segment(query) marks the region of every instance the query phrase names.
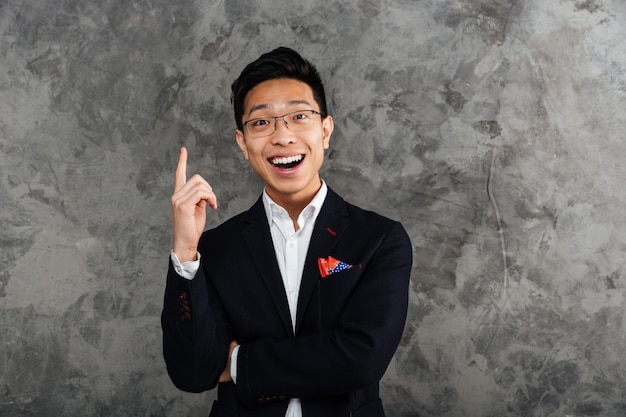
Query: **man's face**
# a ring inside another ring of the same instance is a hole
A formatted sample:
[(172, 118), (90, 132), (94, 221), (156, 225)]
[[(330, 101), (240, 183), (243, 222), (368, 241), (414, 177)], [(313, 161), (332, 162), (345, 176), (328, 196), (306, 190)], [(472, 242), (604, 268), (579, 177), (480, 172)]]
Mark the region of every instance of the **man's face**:
[(320, 110), (310, 87), (305, 83), (292, 79), (282, 78), (266, 81), (257, 85), (247, 94), (244, 103), (243, 123), (251, 119), (267, 118), (271, 124), (276, 123), (276, 129), (270, 128), (268, 136), (254, 136), (246, 126), (241, 130), (236, 131), (237, 142), (245, 157), (250, 163), (253, 169), (264, 181), (268, 195), (275, 201), (283, 206), (295, 202), (309, 202), (322, 185), (318, 173), (323, 161), (325, 151), (329, 146), (329, 142), (333, 129), (333, 119), (329, 116), (322, 120), (317, 114), (310, 115), (313, 119), (309, 127), (301, 131), (288, 130), (282, 118), (272, 119), (271, 117), (304, 110)]

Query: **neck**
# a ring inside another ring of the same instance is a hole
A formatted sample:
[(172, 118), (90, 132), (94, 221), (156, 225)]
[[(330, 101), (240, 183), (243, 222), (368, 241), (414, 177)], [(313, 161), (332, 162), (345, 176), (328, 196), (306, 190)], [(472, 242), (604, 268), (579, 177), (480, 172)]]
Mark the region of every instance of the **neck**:
[(304, 209), (312, 200), (314, 198), (315, 194), (308, 197), (310, 198), (292, 199), (276, 199), (270, 195), (270, 196), (275, 202), (286, 210), (294, 224), (294, 226), (298, 231), (297, 220), (300, 214)]
[(313, 199), (320, 189), (322, 185), (321, 179), (319, 180), (319, 184), (316, 188), (309, 192), (304, 193), (286, 194), (280, 194), (276, 195), (270, 190), (266, 188), (266, 192), (273, 201), (285, 209), (294, 224), (295, 230), (299, 229), (297, 222), (297, 220), (300, 214), (304, 209)]

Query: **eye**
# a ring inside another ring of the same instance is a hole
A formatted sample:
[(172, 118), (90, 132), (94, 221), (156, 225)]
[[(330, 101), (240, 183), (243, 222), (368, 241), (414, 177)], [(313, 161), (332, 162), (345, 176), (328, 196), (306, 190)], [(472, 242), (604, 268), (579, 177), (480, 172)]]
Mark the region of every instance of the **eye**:
[(251, 126), (256, 128), (260, 128), (270, 125), (270, 121), (268, 119), (258, 118), (260, 119), (255, 119), (251, 121), (250, 122)]
[(310, 119), (310, 114), (307, 112), (295, 112), (297, 113), (293, 113), (291, 117), (292, 121), (300, 123), (308, 121), (309, 117)]

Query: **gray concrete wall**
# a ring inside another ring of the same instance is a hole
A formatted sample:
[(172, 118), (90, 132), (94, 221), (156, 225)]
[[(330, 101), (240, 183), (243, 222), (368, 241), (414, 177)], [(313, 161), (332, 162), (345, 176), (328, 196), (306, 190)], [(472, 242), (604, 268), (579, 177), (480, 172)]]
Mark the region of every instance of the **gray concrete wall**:
[(406, 333), (381, 386), (389, 416), (626, 416), (625, 306), (626, 266), (626, 164), (626, 3), (622, 0), (356, 0), (330, 1), (70, 0), (0, 0), (0, 414), (4, 416), (206, 416), (214, 393), (195, 395), (178, 392), (167, 378), (161, 354), (159, 317), (171, 236), (169, 203), (178, 148), (186, 144), (191, 152), (190, 168), (212, 181), (222, 206), (209, 216), (211, 226), (250, 206), (261, 188), (236, 147), (228, 86), (246, 63), (278, 45), (292, 46), (317, 63), (325, 79), (336, 130), (322, 175), (332, 187), (355, 203), (403, 221), (413, 240), (415, 258)]

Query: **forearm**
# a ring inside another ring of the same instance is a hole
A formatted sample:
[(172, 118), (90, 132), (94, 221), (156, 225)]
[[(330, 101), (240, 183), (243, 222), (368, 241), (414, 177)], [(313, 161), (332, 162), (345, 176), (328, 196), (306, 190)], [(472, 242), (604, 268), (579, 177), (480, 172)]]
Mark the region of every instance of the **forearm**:
[(253, 398), (263, 392), (284, 394), (288, 397), (303, 398), (327, 395), (332, 395), (375, 384), (381, 379), (394, 353), (402, 330), (394, 332), (386, 328), (387, 340), (376, 340), (356, 328), (331, 331), (279, 341), (270, 339), (263, 339), (241, 345), (238, 357), (238, 388)]
[(161, 320), (163, 333), (163, 352), (169, 375), (176, 386), (181, 390), (193, 392), (201, 392), (214, 387), (226, 365), (230, 343), (232, 339), (230, 327), (224, 317), (219, 300), (209, 288), (201, 267), (193, 281), (177, 275), (170, 260)]

